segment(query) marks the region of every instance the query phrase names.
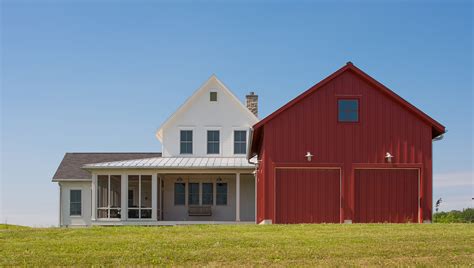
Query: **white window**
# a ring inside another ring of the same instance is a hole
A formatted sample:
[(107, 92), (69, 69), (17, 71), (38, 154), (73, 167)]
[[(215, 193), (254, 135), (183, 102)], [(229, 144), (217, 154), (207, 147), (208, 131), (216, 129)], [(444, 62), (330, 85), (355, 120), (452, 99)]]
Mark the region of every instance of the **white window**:
[(97, 182), (97, 201), (98, 199), (97, 216), (99, 218), (121, 218), (121, 175), (99, 175)]
[(128, 218), (133, 219), (150, 219), (152, 212), (152, 175), (128, 175), (128, 187), (129, 191), (128, 196)]
[(82, 191), (80, 190), (70, 190), (70, 216), (81, 216), (82, 212)]
[(218, 130), (208, 130), (207, 133), (207, 154), (219, 154), (220, 148), (219, 149), (220, 141), (220, 131)]
[(181, 130), (180, 133), (180, 154), (193, 154), (193, 131), (191, 130)]
[(247, 145), (246, 138), (246, 131), (244, 130), (235, 130), (234, 133), (234, 154), (246, 154), (246, 149)]
[(210, 101), (213, 102), (217, 102), (217, 92), (210, 92)]

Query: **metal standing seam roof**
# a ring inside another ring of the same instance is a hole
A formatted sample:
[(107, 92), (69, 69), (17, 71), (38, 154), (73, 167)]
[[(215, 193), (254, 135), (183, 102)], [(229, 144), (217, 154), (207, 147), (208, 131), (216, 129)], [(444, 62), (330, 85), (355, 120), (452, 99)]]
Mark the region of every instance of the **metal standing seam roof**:
[(85, 164), (82, 168), (87, 169), (121, 168), (143, 168), (180, 169), (191, 169), (212, 168), (223, 169), (246, 168), (253, 168), (256, 166), (249, 163), (245, 157), (153, 157), (151, 158), (146, 158), (129, 160), (106, 162), (90, 164)]

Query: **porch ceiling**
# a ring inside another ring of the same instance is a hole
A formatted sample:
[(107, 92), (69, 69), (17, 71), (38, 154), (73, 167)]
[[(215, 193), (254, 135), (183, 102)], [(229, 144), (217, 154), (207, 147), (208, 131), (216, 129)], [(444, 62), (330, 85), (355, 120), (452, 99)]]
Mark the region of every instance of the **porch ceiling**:
[(146, 158), (122, 161), (104, 162), (91, 164), (87, 164), (82, 167), (85, 169), (93, 169), (116, 168), (137, 168), (141, 169), (145, 168), (170, 169), (204, 169), (208, 168), (219, 169), (225, 169), (254, 168), (255, 166), (249, 163), (245, 157), (155, 157), (151, 158)]

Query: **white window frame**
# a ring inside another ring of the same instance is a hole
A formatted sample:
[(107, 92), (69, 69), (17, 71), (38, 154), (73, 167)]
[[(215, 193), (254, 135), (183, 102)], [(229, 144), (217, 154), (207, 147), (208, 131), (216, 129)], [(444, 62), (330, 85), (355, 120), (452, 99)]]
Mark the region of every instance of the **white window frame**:
[[(221, 132), (222, 132), (220, 128), (216, 129), (211, 128), (207, 128), (205, 133), (207, 134), (205, 135), (206, 141), (206, 154), (209, 155), (221, 155), (222, 153), (222, 143)], [(212, 141), (213, 144), (218, 144), (218, 153), (209, 153), (208, 151), (208, 147), (209, 143), (208, 136), (209, 131), (217, 131), (219, 135), (218, 134), (219, 140), (218, 142)]]
[[(179, 155), (184, 156), (191, 156), (195, 154), (195, 132), (194, 128), (185, 127), (181, 127), (180, 126), (178, 135), (179, 139), (178, 149)], [(191, 134), (192, 139), (191, 143), (192, 153), (181, 153), (181, 131), (191, 131), (192, 135)]]
[[(78, 218), (82, 217), (83, 213), (83, 203), (82, 205), (83, 197), (83, 193), (82, 188), (70, 188), (69, 191), (69, 216), (74, 218), (74, 217)], [(81, 195), (81, 199), (80, 202), (81, 206), (81, 210), (80, 215), (71, 215), (71, 208), (70, 210), (71, 204), (71, 191), (80, 191)]]
[[(111, 176), (116, 176), (120, 177), (120, 181), (122, 180), (122, 176), (121, 175), (113, 174), (100, 174), (98, 175), (97, 176), (97, 182), (96, 193), (97, 202), (99, 202), (99, 195), (98, 197), (99, 190), (98, 186), (99, 182), (99, 177), (102, 176), (107, 176), (108, 178), (107, 193), (107, 206), (105, 207), (98, 207), (97, 205), (96, 211), (96, 215), (97, 219), (102, 220), (121, 220), (121, 218), (111, 218), (110, 215), (110, 210), (117, 210), (121, 212), (119, 213), (123, 213), (121, 201), (120, 203), (120, 207), (118, 208), (112, 208), (111, 205), (111, 200), (110, 196), (111, 187), (110, 189), (111, 183)], [(99, 215), (99, 210), (107, 210), (107, 218), (101, 218), (97, 215)], [(122, 186), (122, 183), (120, 183), (120, 198), (122, 199), (123, 190), (121, 186)], [(127, 194), (128, 196), (128, 191)]]
[[(210, 89), (209, 92), (208, 97), (209, 95), (209, 99), (208, 99), (210, 103), (217, 103), (219, 100), (219, 96), (218, 92), (220, 92), (216, 89)], [(215, 92), (216, 94), (216, 101), (211, 101), (211, 93), (212, 93)]]
[[(249, 140), (249, 132), (247, 128), (233, 128), (232, 131), (232, 147), (233, 155), (236, 156), (245, 156), (247, 153), (248, 148), (247, 148)], [(246, 139), (245, 144), (246, 152), (242, 154), (243, 153), (235, 153), (235, 132), (237, 131), (245, 131), (245, 135)]]
[[(141, 203), (142, 199), (141, 200), (142, 190), (141, 192), (142, 185), (141, 180), (142, 182), (142, 176), (149, 176), (151, 179), (151, 193), (153, 196), (153, 176), (151, 175), (146, 174), (142, 175), (134, 174), (129, 174), (128, 177), (127, 181), (130, 181), (130, 176), (138, 176), (138, 207), (136, 208), (130, 208), (130, 206), (128, 206), (128, 191), (127, 192), (127, 219), (133, 221), (153, 220), (153, 216), (149, 218), (142, 218), (141, 215), (141, 211), (144, 210), (150, 210), (153, 215), (153, 199), (153, 197), (151, 203), (151, 207), (141, 207)], [(128, 217), (128, 214), (129, 210), (138, 210), (138, 218), (132, 218)], [(130, 189), (129, 184), (127, 187), (128, 190)]]

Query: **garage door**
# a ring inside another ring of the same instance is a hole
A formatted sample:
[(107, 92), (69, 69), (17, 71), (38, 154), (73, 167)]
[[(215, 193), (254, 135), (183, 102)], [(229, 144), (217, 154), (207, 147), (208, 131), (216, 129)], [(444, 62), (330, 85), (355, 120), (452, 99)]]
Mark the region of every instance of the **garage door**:
[(418, 169), (361, 169), (355, 171), (355, 222), (367, 223), (374, 222), (391, 222), (395, 223), (412, 222), (418, 222)]
[(339, 169), (283, 169), (277, 168), (276, 173), (276, 223), (340, 223), (340, 173)]

